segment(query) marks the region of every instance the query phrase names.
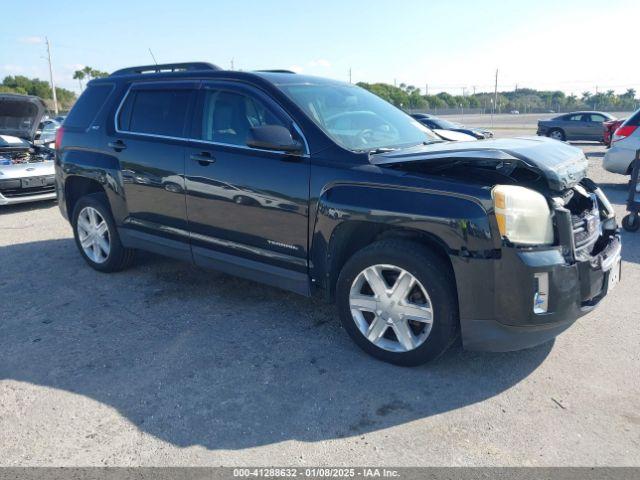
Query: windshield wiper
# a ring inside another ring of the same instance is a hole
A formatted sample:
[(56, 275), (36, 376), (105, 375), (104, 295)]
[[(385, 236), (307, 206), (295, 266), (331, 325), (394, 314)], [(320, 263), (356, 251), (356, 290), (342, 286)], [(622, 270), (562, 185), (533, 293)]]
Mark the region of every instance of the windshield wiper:
[(397, 150), (397, 148), (385, 147), (377, 147), (377, 148), (370, 150), (366, 151), (371, 155), (387, 153)]

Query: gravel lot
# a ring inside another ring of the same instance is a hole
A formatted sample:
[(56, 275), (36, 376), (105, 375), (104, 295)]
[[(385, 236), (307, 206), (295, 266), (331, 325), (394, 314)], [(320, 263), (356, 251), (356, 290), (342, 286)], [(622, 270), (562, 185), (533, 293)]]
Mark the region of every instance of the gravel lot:
[[(597, 309), (551, 343), (525, 351), (503, 354), (470, 353), (457, 347), (433, 364), (409, 370), (381, 363), (361, 352), (341, 329), (330, 305), (149, 254), (141, 254), (132, 270), (107, 276), (89, 269), (76, 251), (69, 225), (61, 217), (55, 204), (45, 203), (1, 209), (0, 218), (0, 465), (78, 466), (103, 465), (526, 465), (640, 465), (640, 337), (637, 289), (640, 282), (640, 233), (624, 235), (623, 283)], [(592, 177), (602, 185), (622, 216), (628, 179), (602, 171), (603, 146), (579, 144), (589, 155)], [(533, 132), (531, 125), (518, 126), (496, 131), (500, 137)]]

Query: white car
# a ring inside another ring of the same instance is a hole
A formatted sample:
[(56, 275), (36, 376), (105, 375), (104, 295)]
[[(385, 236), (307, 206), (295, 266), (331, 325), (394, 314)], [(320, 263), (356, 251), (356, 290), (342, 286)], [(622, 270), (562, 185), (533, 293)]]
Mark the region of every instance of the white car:
[(56, 198), (54, 176), (54, 150), (43, 145), (39, 145), (34, 142), (36, 131), (46, 108), (44, 103), (39, 97), (13, 94), (1, 94), (0, 99), (0, 205), (6, 205), (43, 200), (51, 200)]
[(612, 139), (611, 147), (606, 153), (603, 162), (604, 168), (610, 172), (625, 175), (631, 175), (632, 163), (640, 149), (640, 110), (638, 110), (625, 121), (615, 132)]

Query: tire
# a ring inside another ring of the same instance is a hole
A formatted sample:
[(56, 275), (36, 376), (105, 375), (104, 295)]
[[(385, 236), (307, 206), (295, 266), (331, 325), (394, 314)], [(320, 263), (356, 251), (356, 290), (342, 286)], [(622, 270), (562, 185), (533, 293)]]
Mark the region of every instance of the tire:
[(632, 232), (637, 232), (640, 228), (640, 214), (636, 213), (629, 213), (623, 218), (622, 223), (623, 228), (627, 231)]
[(562, 130), (558, 128), (554, 128), (549, 131), (547, 135), (549, 138), (553, 138), (560, 141), (564, 141), (566, 140), (566, 136), (563, 130)]
[[(348, 260), (340, 273), (336, 287), (336, 298), (338, 311), (342, 325), (358, 346), (371, 355), (383, 361), (402, 366), (416, 366), (437, 358), (447, 350), (457, 337), (459, 329), (457, 296), (454, 278), (450, 265), (425, 247), (412, 241), (391, 239), (379, 241), (359, 251)], [(404, 299), (379, 300), (399, 285), (398, 279), (402, 277), (410, 284), (410, 277), (417, 281)], [(376, 296), (365, 276), (379, 270), (385, 282), (383, 286), (388, 288), (385, 294)], [(401, 319), (404, 311), (419, 311), (426, 316), (422, 321)], [(411, 330), (410, 341), (403, 334), (406, 344), (402, 344), (396, 332), (401, 333), (407, 324)], [(359, 310), (356, 302), (361, 302), (363, 298), (367, 308), (378, 312)], [(424, 323), (430, 306), (431, 324)], [(378, 338), (375, 343), (367, 338), (367, 334)], [(416, 347), (407, 348), (407, 343)], [(420, 310), (413, 310), (416, 305)], [(415, 297), (415, 301), (407, 301)]]
[[(80, 198), (75, 205), (72, 217), (72, 226), (76, 245), (85, 261), (94, 269), (103, 272), (114, 272), (122, 270), (130, 266), (133, 261), (135, 250), (123, 247), (118, 234), (110, 209), (107, 197), (104, 193), (93, 193)], [(97, 225), (104, 229), (104, 233), (100, 234), (93, 230), (92, 222), (94, 218)], [(82, 243), (83, 237), (91, 247), (85, 248)], [(103, 248), (105, 241), (109, 249)], [(94, 248), (98, 244), (98, 255)], [(90, 239), (100, 237), (95, 242)]]

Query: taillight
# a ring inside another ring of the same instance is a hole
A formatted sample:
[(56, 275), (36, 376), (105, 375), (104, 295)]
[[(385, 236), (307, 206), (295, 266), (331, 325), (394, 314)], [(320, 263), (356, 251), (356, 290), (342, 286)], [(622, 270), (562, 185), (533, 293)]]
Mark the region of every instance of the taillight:
[(64, 132), (64, 128), (60, 126), (56, 132), (55, 139), (55, 149), (57, 150), (61, 147)]
[(615, 138), (614, 141), (620, 140), (629, 136), (634, 133), (634, 132), (637, 128), (637, 126), (628, 125), (626, 126), (622, 126), (617, 129), (614, 133), (615, 136), (620, 138)]

